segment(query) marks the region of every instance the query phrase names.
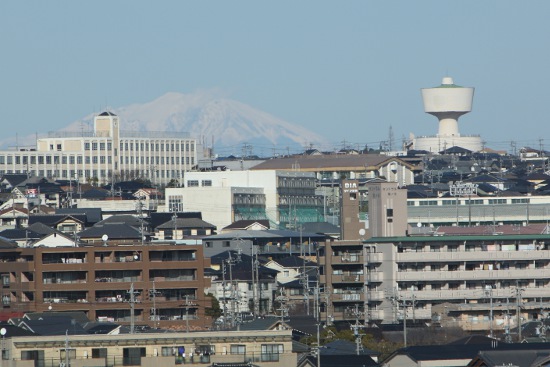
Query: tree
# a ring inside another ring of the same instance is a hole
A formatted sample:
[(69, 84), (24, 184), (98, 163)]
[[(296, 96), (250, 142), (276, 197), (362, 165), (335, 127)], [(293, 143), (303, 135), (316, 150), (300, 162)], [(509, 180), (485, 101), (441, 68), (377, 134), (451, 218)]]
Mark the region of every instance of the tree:
[(218, 318), (222, 315), (222, 310), (220, 306), (219, 302), (215, 296), (211, 293), (209, 293), (205, 296), (210, 299), (211, 307), (206, 308), (205, 310), (205, 314), (206, 316), (210, 316), (214, 320)]

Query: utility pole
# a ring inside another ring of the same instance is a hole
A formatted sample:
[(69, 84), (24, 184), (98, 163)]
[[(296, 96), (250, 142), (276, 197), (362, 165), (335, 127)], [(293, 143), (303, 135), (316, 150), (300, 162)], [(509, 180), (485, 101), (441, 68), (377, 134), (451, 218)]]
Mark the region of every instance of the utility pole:
[(281, 286), (280, 293), (280, 295), (276, 297), (276, 301), (280, 304), (279, 308), (277, 310), (280, 314), (281, 323), (285, 322), (285, 318), (287, 317), (288, 313), (288, 307), (287, 302), (290, 300), (286, 296), (284, 292), (284, 290)]
[(185, 300), (186, 318), (186, 333), (189, 333), (189, 295), (187, 295), (185, 296)]
[(156, 300), (156, 292), (155, 281), (153, 281), (153, 286), (151, 294), (153, 302), (153, 306), (151, 310), (152, 318), (152, 319), (156, 328), (158, 325), (157, 319)]
[(522, 343), (522, 338), (521, 319), (521, 309), (522, 295), (523, 289), (519, 287), (519, 282), (516, 281), (516, 313), (518, 329), (518, 343)]
[(485, 295), (490, 298), (490, 313), (489, 320), (490, 326), (490, 335), (489, 333), (490, 338), (494, 338), (493, 331), (493, 290), (491, 285), (486, 285), (485, 290)]
[(359, 307), (356, 303), (354, 310), (353, 308), (352, 312), (355, 317), (355, 324), (354, 324), (350, 326), (353, 331), (355, 338), (356, 350), (356, 354), (359, 355), (361, 350), (362, 350), (362, 335), (359, 330), (365, 327), (363, 324), (360, 324), (359, 319), (363, 316), (363, 312), (359, 311)]
[(137, 292), (134, 289), (134, 284), (132, 281), (130, 289), (127, 293), (129, 294), (130, 312), (131, 310), (130, 319), (130, 334), (133, 334), (135, 330), (135, 305), (136, 301), (135, 296)]

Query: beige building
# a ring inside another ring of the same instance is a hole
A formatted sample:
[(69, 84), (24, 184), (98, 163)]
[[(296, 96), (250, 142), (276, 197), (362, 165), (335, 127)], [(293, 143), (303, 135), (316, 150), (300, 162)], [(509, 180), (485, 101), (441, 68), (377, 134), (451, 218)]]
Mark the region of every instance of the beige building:
[(271, 330), (269, 331), (240, 331), (138, 334), (110, 335), (30, 336), (11, 337), (7, 334), (3, 344), (5, 358), (1, 367), (58, 367), (63, 366), (82, 367), (127, 366), (162, 367), (172, 367), (176, 365), (211, 365), (215, 363), (251, 363), (260, 367), (296, 366), (298, 354), (293, 352), (291, 330)]
[(37, 139), (36, 148), (0, 151), (0, 175), (6, 173), (23, 173), (57, 179), (76, 179), (84, 183), (109, 183), (114, 177), (124, 180), (141, 177), (149, 179), (155, 184), (165, 184), (172, 180), (181, 180), (185, 172), (190, 170), (198, 161), (197, 142), (185, 133), (120, 131), (120, 118), (111, 112), (103, 112), (94, 118), (94, 131), (70, 132), (51, 132), (47, 137)]
[[(365, 248), (366, 319), (371, 322), (394, 323), (403, 319), (439, 323), (450, 326), (459, 326), (467, 330), (491, 330), (502, 332), (507, 328), (515, 328), (519, 320), (525, 321), (538, 317), (548, 310), (550, 277), (550, 234), (536, 234), (500, 233), (497, 226), (496, 231), (483, 233), (444, 234), (435, 232), (426, 236), (408, 236), (372, 238), (364, 242)], [(518, 306), (521, 311), (517, 313)]]

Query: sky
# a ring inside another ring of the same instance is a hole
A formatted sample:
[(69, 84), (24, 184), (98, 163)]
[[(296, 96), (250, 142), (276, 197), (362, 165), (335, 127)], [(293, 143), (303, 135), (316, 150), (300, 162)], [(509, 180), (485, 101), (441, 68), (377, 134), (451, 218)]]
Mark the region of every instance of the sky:
[(438, 86), (443, 76), (451, 76), (456, 84), (475, 88), (473, 111), (459, 119), (461, 134), (480, 134), (488, 147), (510, 151), (511, 145), (550, 149), (548, 106), (550, 102), (550, 1), (463, 0), (459, 1), (352, 1), (242, 1), (139, 1), (25, 1), (0, 1), (0, 100), (1, 138), (39, 133), (60, 129), (96, 111), (150, 101), (168, 92), (192, 93), (203, 89), (217, 89), (226, 96), (318, 133), (335, 144), (372, 146), (389, 139), (390, 126), (397, 145), (411, 133), (430, 136), (437, 132), (437, 119), (423, 112), (420, 88)]

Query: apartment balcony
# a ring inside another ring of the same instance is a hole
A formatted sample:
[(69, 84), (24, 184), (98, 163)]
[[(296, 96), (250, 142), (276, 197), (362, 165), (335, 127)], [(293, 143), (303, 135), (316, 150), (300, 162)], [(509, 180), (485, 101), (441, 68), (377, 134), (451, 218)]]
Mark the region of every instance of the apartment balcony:
[(330, 278), (332, 281), (332, 283), (363, 283), (364, 281), (364, 276), (361, 274), (340, 275), (335, 275), (333, 274)]
[(367, 317), (371, 320), (383, 320), (384, 318), (384, 310), (371, 309), (373, 310), (367, 310)]
[(364, 299), (364, 294), (362, 293), (335, 293), (331, 295), (331, 298), (333, 302), (352, 302), (363, 301)]
[(371, 301), (381, 301), (385, 299), (385, 292), (383, 291), (369, 291), (367, 292), (368, 300)]
[(364, 258), (362, 254), (358, 253), (350, 253), (348, 254), (336, 255), (332, 257), (332, 261), (331, 261), (333, 265), (357, 264), (363, 264), (364, 262)]
[(496, 262), (518, 260), (537, 260), (550, 258), (550, 250), (526, 250), (524, 251), (471, 251), (449, 252), (445, 251), (435, 252), (409, 252), (397, 253), (396, 261), (401, 263), (412, 262), (420, 262), (424, 263), (429, 262), (458, 262), (473, 261), (480, 262), (484, 261), (493, 263)]
[(383, 253), (377, 252), (370, 252), (366, 254), (366, 263), (382, 263), (383, 259)]
[(518, 269), (514, 270), (492, 270), (450, 271), (413, 271), (397, 272), (397, 281), (424, 282), (452, 280), (450, 281), (471, 280), (481, 282), (485, 280), (507, 280), (514, 281), (517, 279), (529, 279), (550, 278), (550, 269)]
[(365, 277), (366, 281), (369, 282), (382, 282), (383, 280), (383, 272), (379, 271), (368, 271)]

